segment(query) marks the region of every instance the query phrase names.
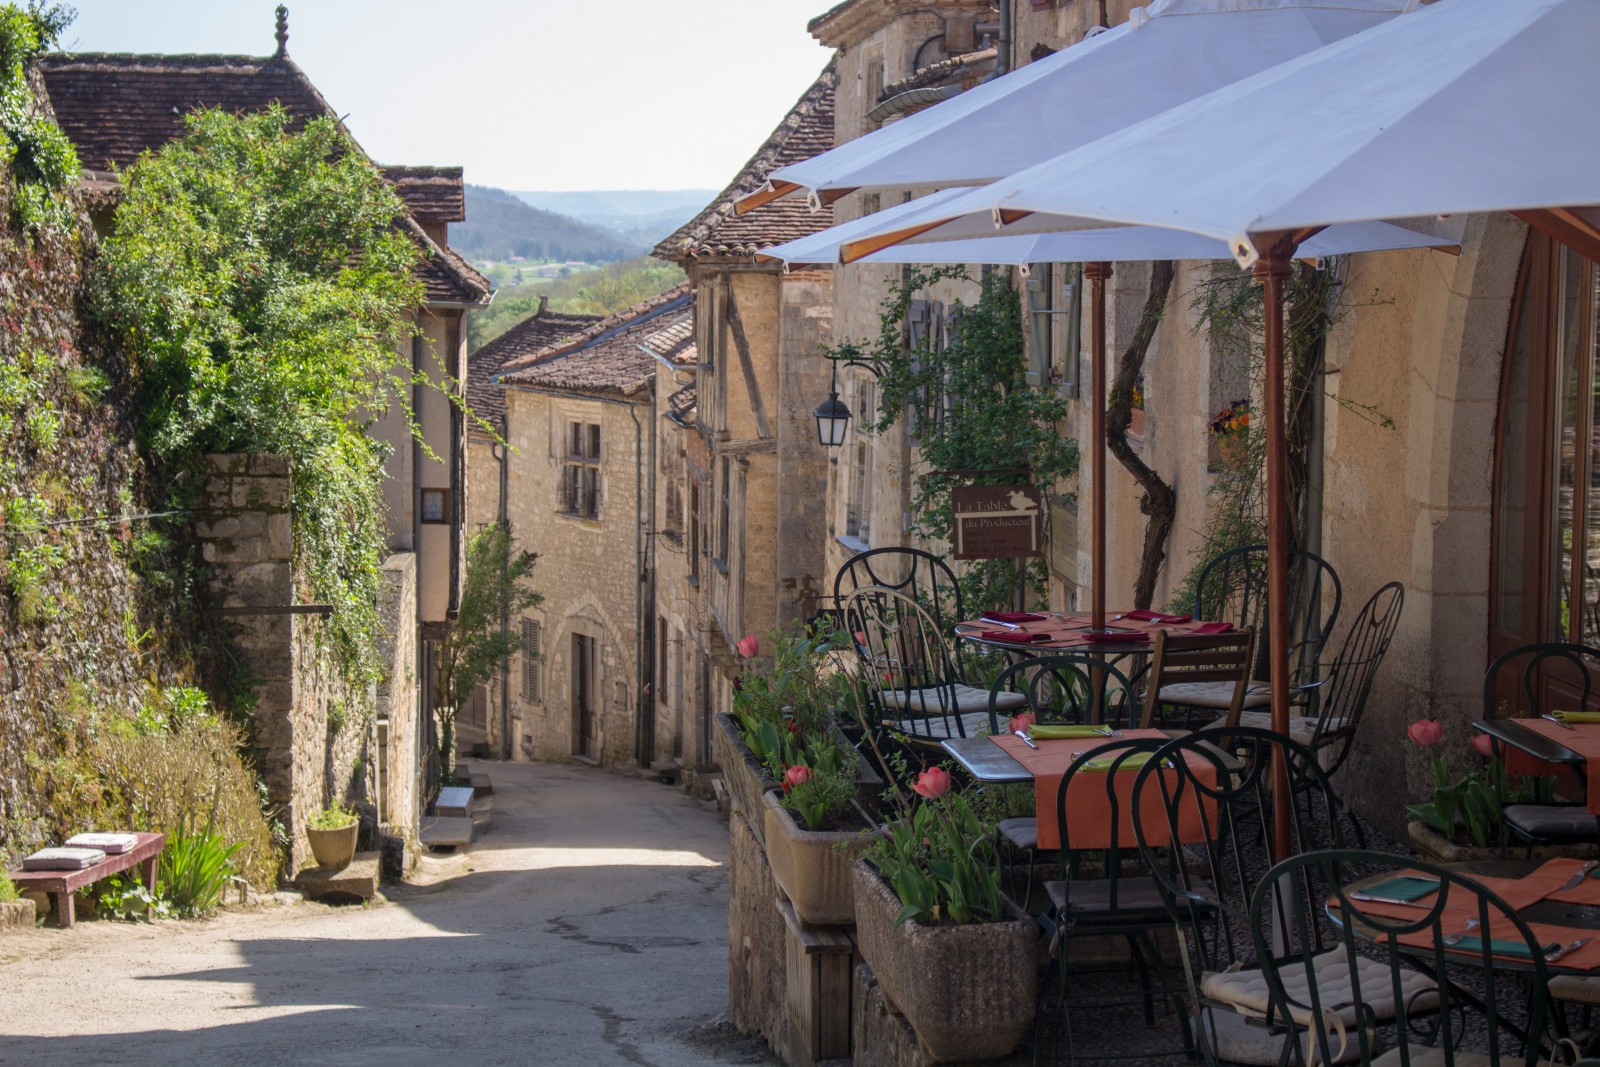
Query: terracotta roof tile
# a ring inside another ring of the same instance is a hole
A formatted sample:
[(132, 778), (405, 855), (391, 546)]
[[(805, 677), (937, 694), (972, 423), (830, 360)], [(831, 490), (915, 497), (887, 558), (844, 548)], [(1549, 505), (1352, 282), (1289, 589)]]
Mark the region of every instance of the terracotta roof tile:
[(380, 167), (381, 174), (391, 183), (414, 217), (423, 222), (460, 222), (466, 219), (463, 178), (463, 169), (459, 167), (385, 165)]
[[(549, 311), (546, 303), (542, 301), (534, 314), (470, 355), (468, 361), (467, 392), (468, 403), (474, 414), (490, 423), (502, 435), (505, 429), (504, 387), (490, 381), (510, 362), (535, 355), (585, 330), (600, 320), (601, 316), (563, 314)], [(473, 424), (474, 433), (482, 429)]]
[(689, 314), (644, 339), (641, 343), (651, 353), (677, 366), (691, 366), (697, 363), (697, 349), (694, 339), (694, 317)]
[(767, 175), (776, 168), (810, 158), (833, 147), (836, 61), (831, 62), (730, 184), (702, 213), (656, 246), (654, 256), (679, 261), (700, 257), (751, 257), (761, 248), (807, 236), (832, 225), (832, 208), (815, 211), (802, 199), (791, 197), (770, 203), (740, 216), (734, 212), (735, 201), (763, 186)]
[(545, 388), (588, 393), (631, 396), (653, 385), (656, 363), (654, 355), (643, 346), (646, 339), (692, 317), (692, 295), (686, 282), (666, 292), (592, 324), (585, 331), (528, 356), (506, 361), (502, 369), (492, 380), (536, 389)]

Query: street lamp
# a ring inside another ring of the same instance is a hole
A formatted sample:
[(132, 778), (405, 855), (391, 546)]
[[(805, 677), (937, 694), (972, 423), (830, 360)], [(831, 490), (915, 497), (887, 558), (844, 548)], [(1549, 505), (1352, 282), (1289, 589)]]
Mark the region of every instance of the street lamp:
[(820, 404), (814, 413), (817, 423), (820, 443), (825, 447), (839, 447), (843, 445), (851, 413), (848, 407), (838, 397), (836, 386), (838, 362), (833, 360), (829, 397)]

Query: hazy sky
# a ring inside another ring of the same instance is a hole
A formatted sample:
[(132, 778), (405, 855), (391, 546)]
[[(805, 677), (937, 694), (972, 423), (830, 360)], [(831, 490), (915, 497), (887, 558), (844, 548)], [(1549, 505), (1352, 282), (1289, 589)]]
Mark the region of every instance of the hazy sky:
[[(289, 0), (289, 52), (375, 160), (384, 163), (463, 165), (469, 182), (514, 189), (722, 188), (826, 65), (830, 53), (806, 34), (806, 22), (832, 5), (828, 0)], [(271, 54), (276, 0), (69, 0), (79, 15), (63, 36), (62, 48), (81, 51)]]

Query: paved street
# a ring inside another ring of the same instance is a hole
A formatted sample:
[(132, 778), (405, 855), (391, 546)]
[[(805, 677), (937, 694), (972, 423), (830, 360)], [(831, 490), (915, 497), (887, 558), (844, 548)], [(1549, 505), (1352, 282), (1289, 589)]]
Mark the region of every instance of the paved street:
[(308, 904), (221, 915), (207, 922), (140, 924), (85, 922), (70, 932), (47, 929), (0, 937), (0, 1062), (9, 1067), (114, 1063), (409, 1067), (424, 1064), (636, 1064), (767, 1063), (766, 1051), (714, 1025), (726, 1006), (725, 825), (713, 810), (678, 790), (610, 772), (573, 766), (488, 764), (495, 786), (492, 820), (466, 859), (426, 861), (418, 886), (397, 887), (387, 905), (339, 908)]

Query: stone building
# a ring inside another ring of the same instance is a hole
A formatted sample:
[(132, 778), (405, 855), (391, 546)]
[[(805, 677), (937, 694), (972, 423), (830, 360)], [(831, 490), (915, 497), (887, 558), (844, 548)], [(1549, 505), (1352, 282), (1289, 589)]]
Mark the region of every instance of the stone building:
[(831, 63), (723, 192), (695, 218), (659, 244), (654, 254), (682, 265), (694, 290), (694, 380), (686, 383), (690, 366), (674, 364), (658, 369), (659, 482), (657, 493), (656, 694), (663, 711), (681, 723), (672, 755), (691, 763), (709, 763), (709, 715), (728, 706), (738, 661), (734, 646), (741, 637), (809, 618), (823, 606), (825, 526), (820, 508), (828, 467), (810, 411), (827, 390), (829, 365), (822, 352), (832, 341), (832, 280), (826, 271), (783, 271), (778, 263), (755, 259), (758, 249), (812, 233), (832, 223), (832, 212), (789, 201), (743, 216), (733, 213), (733, 202), (758, 187), (772, 168), (813, 155), (832, 145), (836, 75)]
[[(509, 506), (505, 490), (512, 456), (503, 443), (507, 434), (505, 388), (491, 380), (509, 363), (529, 358), (594, 325), (602, 316), (561, 314), (550, 311), (545, 297), (534, 314), (471, 354), (468, 368), (467, 399), (473, 417), (467, 426), (467, 480), (469, 487), (464, 534), (469, 537), (485, 524), (509, 524)], [(520, 745), (520, 708), (515, 671), (508, 669), (481, 687), (456, 717), (459, 746), (464, 752), (481, 743), (491, 755), (504, 759), (526, 759)], [(542, 566), (536, 573), (535, 587), (544, 576)]]
[[(427, 447), (414, 440), (400, 403), (378, 414), (372, 432), (392, 447), (385, 486), (391, 559), (384, 566), (391, 603), (384, 609), (410, 632), (391, 635), (386, 654), (409, 656), (384, 684), (371, 735), (382, 768), (395, 784), (390, 811), (397, 825), (413, 827), (433, 776), (419, 761), (433, 728), (429, 708), (431, 650), (456, 610), (460, 588), (465, 479), (465, 426), (458, 407), (446, 394), (462, 389), (466, 360), (464, 314), (492, 300), (490, 283), (446, 245), (447, 223), (464, 219), (464, 194), (460, 167), (380, 167), (406, 208), (399, 224), (423, 253), (416, 273), (426, 299), (415, 319), (417, 334), (396, 352), (396, 372), (407, 378), (420, 371), (441, 388), (414, 387), (408, 401)], [(281, 105), (296, 121), (339, 116), (287, 54), (287, 16), (279, 9), (276, 52), (264, 57), (214, 55), (50, 54), (38, 61), (43, 86), (58, 122), (75, 146), (83, 169), (81, 182), (97, 226), (105, 226), (116, 201), (119, 171), (184, 134), (184, 114), (207, 106), (245, 114)], [(288, 798), (273, 798), (288, 808)]]
[(504, 485), (507, 516), (519, 545), (539, 553), (535, 584), (544, 602), (513, 623), (522, 639), (505, 714), (526, 757), (617, 764), (647, 761), (654, 739), (654, 704), (648, 691), (651, 656), (651, 490), (655, 468), (655, 355), (646, 342), (689, 318), (691, 295), (681, 285), (534, 353), (507, 359), (489, 382), (505, 388), (505, 440), (516, 449), (507, 461)]

